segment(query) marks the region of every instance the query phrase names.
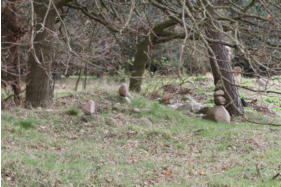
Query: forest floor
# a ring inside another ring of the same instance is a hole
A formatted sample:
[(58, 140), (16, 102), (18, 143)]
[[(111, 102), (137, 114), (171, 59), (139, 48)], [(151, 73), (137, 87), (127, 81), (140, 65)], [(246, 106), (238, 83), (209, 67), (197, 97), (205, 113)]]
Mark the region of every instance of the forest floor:
[[(207, 76), (196, 76), (180, 81), (175, 78), (164, 78), (154, 77), (150, 80), (145, 80), (142, 95), (134, 94), (131, 104), (126, 103), (118, 94), (118, 83), (107, 79), (99, 80), (89, 79), (86, 91), (73, 91), (74, 80), (61, 80), (56, 84), (54, 104), (47, 109), (39, 108), (30, 110), (18, 107), (12, 107), (1, 112), (1, 130), (2, 134), (1, 143), (1, 178), (2, 186), (149, 186), (153, 185), (162, 186), (281, 186), (281, 176), (272, 177), (281, 172), (281, 127), (268, 125), (272, 123), (281, 123), (281, 97), (277, 95), (257, 96), (253, 93), (244, 90), (240, 91), (241, 96), (254, 105), (245, 108), (247, 119), (267, 125), (251, 123), (242, 118), (236, 118), (229, 124), (212, 122), (185, 115), (181, 112), (170, 108), (150, 98), (161, 99), (165, 91), (162, 86), (169, 85), (180, 85), (182, 90), (173, 95), (172, 99), (178, 102), (184, 102), (184, 96), (189, 95), (201, 103), (208, 105), (213, 105), (212, 97), (214, 86)], [(96, 102), (96, 113), (91, 116), (84, 116), (79, 106), (87, 100), (92, 100)], [(244, 79), (246, 85), (255, 85), (255, 81), (251, 79)], [(272, 84), (272, 89), (276, 91), (281, 89), (280, 85)], [(136, 113), (135, 107), (139, 109)]]

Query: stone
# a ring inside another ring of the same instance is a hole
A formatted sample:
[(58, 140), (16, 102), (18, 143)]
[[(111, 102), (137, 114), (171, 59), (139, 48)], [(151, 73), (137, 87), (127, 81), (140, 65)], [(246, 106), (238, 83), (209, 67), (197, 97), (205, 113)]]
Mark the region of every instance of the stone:
[(207, 113), (210, 108), (211, 107), (204, 107), (200, 109), (196, 114), (207, 114)]
[(177, 109), (184, 104), (181, 103), (176, 103), (168, 105), (168, 107), (172, 108), (173, 109)]
[(142, 121), (142, 125), (150, 127), (154, 126), (153, 125), (153, 124), (148, 118), (143, 117), (141, 118), (140, 119), (141, 123)]
[(224, 106), (213, 106), (215, 107), (209, 108), (209, 109), (206, 116), (205, 115), (205, 119), (212, 120), (210, 121), (221, 122), (230, 123), (231, 118), (229, 113), (225, 108)]
[(161, 99), (161, 103), (166, 104), (171, 104), (171, 100), (174, 96), (174, 94), (167, 92), (165, 92), (162, 97)]
[(222, 90), (217, 90), (216, 92), (215, 90), (214, 96), (224, 96), (224, 91)]
[(87, 102), (82, 105), (82, 110), (86, 115), (90, 115), (94, 113), (95, 113), (95, 102), (91, 100)]
[(128, 97), (124, 97), (125, 101), (129, 104), (131, 103), (131, 99)]
[(223, 89), (223, 85), (221, 80), (218, 80), (215, 86), (215, 90), (219, 90)]
[(215, 104), (218, 105), (225, 105), (226, 103), (226, 99), (222, 96), (216, 96), (214, 100)]
[(194, 113), (197, 113), (200, 109), (204, 107), (203, 105), (199, 103), (194, 100), (189, 101), (187, 104), (182, 105), (177, 108), (178, 110), (187, 111)]
[(139, 113), (140, 111), (140, 109), (138, 108), (133, 108), (133, 110), (135, 113)]
[(124, 83), (122, 83), (119, 88), (119, 95), (122, 97), (127, 97), (131, 98), (131, 96), (128, 90), (128, 88), (126, 84)]

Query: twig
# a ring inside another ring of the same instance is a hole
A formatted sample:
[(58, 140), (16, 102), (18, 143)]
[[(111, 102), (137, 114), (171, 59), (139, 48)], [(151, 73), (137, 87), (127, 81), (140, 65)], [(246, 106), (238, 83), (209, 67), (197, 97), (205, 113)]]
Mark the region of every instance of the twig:
[[(259, 164), (256, 164), (256, 168), (257, 174), (258, 177), (262, 178), (261, 171), (260, 173), (260, 169), (258, 165)], [(263, 180), (264, 179), (262, 179), (262, 180)]]
[(274, 180), (279, 176), (281, 176), (281, 172), (279, 173), (278, 173), (272, 177), (272, 180)]

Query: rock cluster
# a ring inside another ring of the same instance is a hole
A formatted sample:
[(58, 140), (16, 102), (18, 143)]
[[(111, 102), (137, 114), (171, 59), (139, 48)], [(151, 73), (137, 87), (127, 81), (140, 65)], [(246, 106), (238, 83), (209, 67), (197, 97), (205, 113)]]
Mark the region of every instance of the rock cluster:
[(220, 90), (215, 91), (214, 96), (214, 101), (217, 106), (225, 105), (226, 104), (226, 100), (224, 95), (224, 91), (222, 89), (218, 89)]
[(230, 123), (231, 118), (229, 113), (225, 108), (224, 106), (226, 103), (225, 93), (222, 87), (221, 81), (218, 81), (217, 85), (216, 83), (216, 86), (214, 94), (214, 101), (216, 106), (209, 108), (208, 109), (205, 117), (203, 118), (217, 122), (223, 122)]

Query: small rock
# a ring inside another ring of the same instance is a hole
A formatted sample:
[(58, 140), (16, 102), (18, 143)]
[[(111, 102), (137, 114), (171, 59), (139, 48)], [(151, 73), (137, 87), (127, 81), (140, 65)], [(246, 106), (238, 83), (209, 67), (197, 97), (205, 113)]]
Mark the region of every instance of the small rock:
[(206, 119), (211, 120), (217, 122), (223, 122), (230, 123), (231, 118), (229, 113), (225, 108), (224, 106), (215, 106), (211, 108), (210, 107), (205, 118)]
[(94, 113), (95, 111), (95, 102), (91, 100), (87, 102), (82, 105), (82, 110), (86, 115), (90, 115)]
[(171, 100), (174, 96), (174, 94), (167, 92), (165, 92), (161, 99), (161, 103), (166, 104), (171, 104)]
[(226, 103), (226, 99), (222, 96), (216, 96), (214, 101), (216, 105), (225, 105)]
[(125, 101), (129, 104), (131, 103), (131, 99), (128, 97), (124, 97)]
[(130, 97), (131, 99), (131, 96), (128, 90), (128, 88), (126, 84), (124, 83), (122, 83), (119, 88), (119, 95), (123, 97)]
[(198, 112), (202, 107), (203, 109), (203, 105), (200, 105), (202, 104), (195, 102), (197, 101), (192, 100), (186, 104), (182, 105), (183, 106), (178, 107), (178, 110), (187, 111), (195, 113)]
[(223, 89), (223, 85), (221, 80), (218, 80), (215, 86), (215, 90), (218, 90)]
[(215, 90), (214, 96), (224, 96), (224, 91), (222, 90), (217, 90), (216, 92)]
[(197, 113), (198, 114), (207, 114), (208, 111), (210, 107), (204, 107), (200, 109)]
[(141, 110), (137, 108), (133, 108), (133, 110), (135, 113), (139, 113), (140, 111)]
[(168, 107), (175, 109), (177, 109), (184, 104), (180, 103), (175, 103), (173, 104), (168, 105)]
[(152, 127), (153, 125), (153, 123), (147, 118), (144, 117), (140, 118), (141, 121), (144, 126)]

